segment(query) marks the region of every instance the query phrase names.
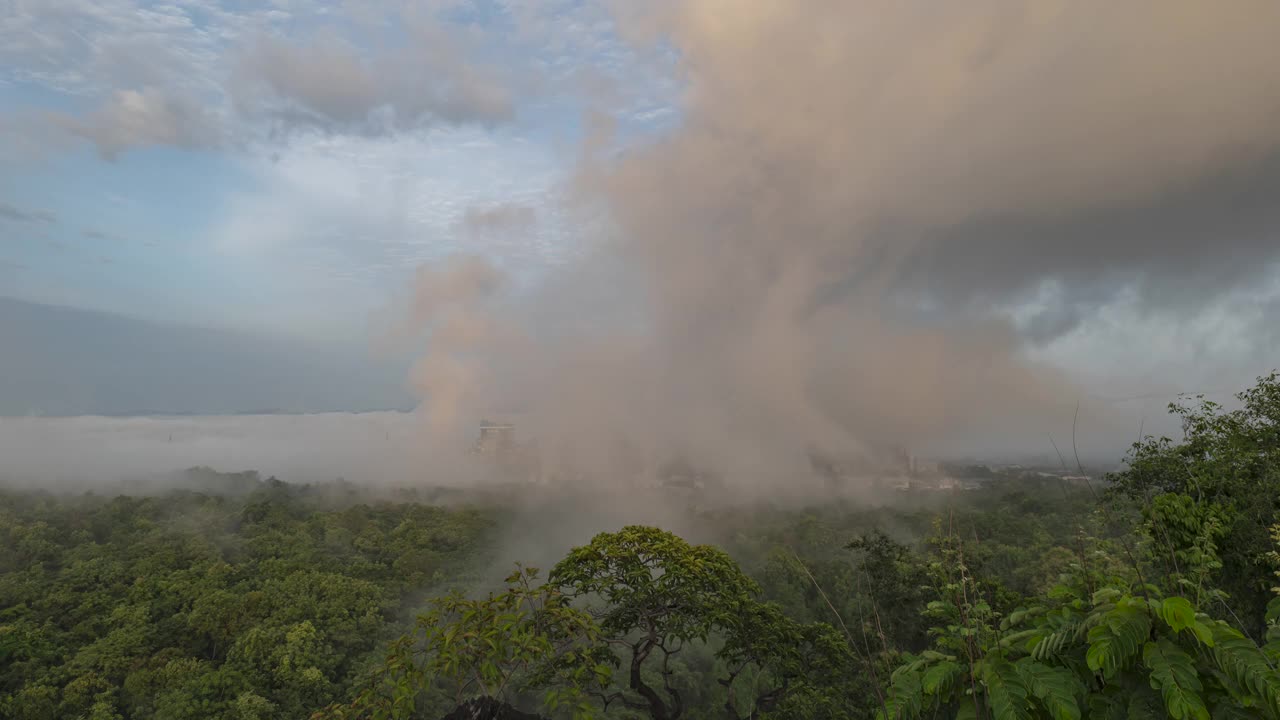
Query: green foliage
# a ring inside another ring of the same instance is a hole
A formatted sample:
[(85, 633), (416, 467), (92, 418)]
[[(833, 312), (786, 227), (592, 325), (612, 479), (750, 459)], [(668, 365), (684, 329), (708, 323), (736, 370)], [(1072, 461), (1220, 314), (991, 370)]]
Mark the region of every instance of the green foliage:
[(1242, 408), (1228, 412), (1211, 402), (1172, 407), (1187, 427), (1183, 441), (1143, 438), (1103, 497), (1035, 475), (982, 469), (983, 490), (911, 494), (877, 509), (835, 501), (814, 508), (705, 511), (696, 520), (724, 546), (695, 545), (658, 528), (630, 526), (570, 550), (542, 584), (535, 569), (520, 569), (492, 594), (473, 592), (491, 561), (483, 543), (498, 511), (448, 510), (412, 500), (365, 504), (341, 486), (324, 489), (197, 471), (198, 482), (222, 485), (220, 494), (181, 492), (152, 497), (76, 498), (4, 491), (0, 503), (0, 718), (152, 718), (433, 720), (465, 700), (486, 696), (561, 718), (686, 720), (924, 718), (1075, 720), (1083, 718), (1280, 718), (1280, 376), (1272, 374), (1241, 395)]
[[(0, 718), (224, 718), (228, 720), (299, 718), (349, 693), (362, 669), (398, 631), (396, 616), (423, 586), (481, 560), (479, 544), (490, 522), (471, 510), (451, 511), (410, 503), (367, 505), (334, 503), (327, 490), (258, 480), (255, 475), (222, 476), (198, 470), (199, 482), (223, 486), (224, 495), (176, 491), (160, 496), (59, 498), (38, 493), (4, 492), (0, 504), (0, 676)], [(416, 572), (404, 573), (404, 559), (417, 558)]]
[(680, 641), (705, 640), (713, 627), (726, 621), (735, 609), (752, 598), (759, 589), (757, 584), (745, 575), (725, 551), (706, 545), (691, 545), (675, 535), (655, 528), (630, 526), (616, 533), (600, 533), (586, 546), (573, 549), (551, 572), (550, 582), (576, 597), (599, 597), (603, 609), (598, 613), (603, 631), (614, 637), (624, 637), (638, 630)]
[[(156, 497), (66, 498), (11, 492), (0, 505), (0, 537), (26, 554), (1, 555), (0, 716), (61, 718), (109, 711), (125, 718), (300, 718), (322, 706), (351, 714), (354, 700), (387, 690), (373, 681), (385, 667), (388, 655), (421, 650), (428, 634), (399, 621), (422, 589), (491, 563), (481, 544), (496, 515), (400, 502), (369, 505), (328, 491), (202, 471), (199, 482), (223, 485), (221, 495), (181, 492)], [(660, 691), (667, 682), (682, 696), (684, 718), (761, 717), (864, 718), (877, 708), (876, 687), (900, 652), (928, 646), (928, 621), (919, 614), (932, 584), (928, 560), (918, 549), (875, 530), (883, 522), (927, 532), (934, 512), (910, 508), (877, 510), (833, 504), (819, 509), (708, 514), (703, 521), (725, 540), (725, 552), (706, 547), (691, 554), (704, 562), (683, 575), (717, 587), (716, 603), (702, 601), (699, 587), (658, 586), (701, 603), (681, 616), (708, 630), (669, 658), (664, 671), (658, 649), (641, 666), (641, 681)], [(954, 515), (955, 524), (993, 529), (981, 557), (999, 558), (1027, 532), (1038, 539), (1029, 552), (1042, 555), (1070, 539), (1071, 525), (1055, 522), (1057, 506), (1030, 506), (1019, 492), (1000, 485)], [(524, 707), (544, 706), (549, 692), (557, 715), (590, 712), (609, 718), (634, 716), (618, 692), (633, 702), (626, 648), (604, 642), (615, 651), (591, 671), (609, 670), (611, 683), (586, 711), (566, 678), (515, 672), (504, 693)], [(443, 673), (417, 677), (412, 703), (419, 714), (442, 715), (456, 699), (457, 684)], [(1047, 513), (1019, 523), (998, 522), (1012, 508)], [(678, 568), (682, 542), (653, 531), (673, 554)], [(1035, 569), (1035, 576), (1051, 575), (1054, 565)], [(1051, 533), (1035, 528), (1054, 522)]]
[[(1118, 538), (1126, 563), (1115, 564), (1104, 541), (1082, 542), (1057, 587), (1010, 613), (993, 612), (986, 599), (998, 597), (999, 588), (974, 581), (955, 532), (934, 532), (936, 598), (924, 612), (937, 621), (934, 652), (912, 656), (894, 673), (882, 717), (921, 718), (931, 709), (953, 709), (958, 717), (1028, 718), (1173, 718), (1177, 720), (1243, 717), (1280, 718), (1280, 676), (1271, 656), (1280, 604), (1261, 596), (1263, 560), (1280, 568), (1280, 533), (1275, 524), (1280, 479), (1274, 459), (1280, 456), (1280, 379), (1274, 374), (1239, 396), (1245, 407), (1226, 414), (1209, 401), (1194, 410), (1174, 405), (1188, 431), (1184, 443), (1147, 439), (1136, 445), (1127, 470), (1112, 476), (1112, 497), (1135, 502), (1142, 520), (1135, 535)], [(1230, 612), (1234, 603), (1251, 611), (1254, 624), (1239, 629), (1200, 610), (1207, 605)], [(968, 669), (969, 686), (942, 681), (955, 675), (957, 665)], [(1245, 632), (1265, 625), (1267, 642), (1259, 646)], [(1099, 511), (1113, 524), (1109, 512), (1125, 512), (1124, 505), (1103, 504)], [(1259, 530), (1268, 530), (1273, 545), (1263, 548), (1257, 541)], [(1002, 615), (997, 632), (992, 632), (992, 617)], [(1240, 604), (1224, 585), (1245, 596)]]
[[(937, 681), (938, 677), (954, 678), (957, 664), (953, 656), (921, 656), (900, 668), (889, 690), (888, 717), (905, 718), (925, 717), (929, 708), (955, 708), (972, 701), (994, 718), (1079, 718), (1087, 708), (1090, 717), (1123, 717), (1128, 713), (1146, 713), (1154, 701), (1160, 702), (1155, 717), (1209, 719), (1211, 703), (1222, 711), (1263, 711), (1265, 717), (1280, 717), (1276, 701), (1280, 678), (1257, 646), (1224, 623), (1194, 613), (1188, 620), (1186, 599), (1147, 600), (1126, 595), (1113, 599), (1106, 592), (1096, 597), (1079, 622), (1064, 625), (1049, 618), (1060, 617), (1061, 607), (1046, 613), (1029, 613), (1031, 631), (1021, 643), (997, 643), (980, 646), (971, 666), (972, 685)], [(1148, 690), (1159, 691), (1154, 698), (1146, 696)]]
[(1047, 665), (1029, 657), (1023, 657), (1016, 662), (1015, 666), (1026, 688), (1053, 720), (1078, 720), (1081, 716), (1078, 698), (1084, 694), (1084, 688), (1079, 678), (1069, 668)]
[(543, 700), (550, 711), (569, 706), (575, 719), (594, 717), (594, 707), (586, 701), (588, 693), (609, 686), (612, 676), (611, 657), (599, 644), (600, 630), (590, 615), (569, 605), (567, 598), (550, 585), (535, 585), (537, 569), (520, 568), (506, 580), (507, 590), (475, 601), (455, 592), (433, 600), (429, 611), (419, 616), (414, 631), (394, 642), (385, 661), (353, 703), (331, 706), (315, 718), (367, 718), (371, 720), (394, 720), (417, 717), (434, 690), (445, 690), (453, 706), (473, 697), (491, 697), (507, 703), (532, 690), (544, 691)]
[(1146, 642), (1143, 651), (1143, 664), (1150, 674), (1150, 681), (1152, 688), (1160, 691), (1170, 717), (1180, 720), (1191, 718), (1198, 720), (1207, 720), (1210, 716), (1202, 696), (1204, 687), (1191, 656), (1165, 638), (1155, 642)]
[[(693, 644), (705, 644), (714, 637), (723, 644), (715, 656), (726, 665), (726, 675), (718, 679), (727, 694), (723, 706), (729, 717), (754, 717), (778, 709), (784, 701), (821, 702), (826, 690), (851, 668), (848, 647), (831, 626), (821, 623), (802, 625), (786, 617), (777, 606), (757, 602), (758, 587), (724, 551), (707, 545), (692, 545), (670, 533), (651, 527), (629, 526), (616, 533), (600, 533), (586, 546), (573, 549), (551, 572), (550, 583), (585, 602), (600, 624), (603, 645), (620, 653), (619, 665), (625, 664), (625, 686), (601, 697), (606, 708), (615, 701), (629, 708), (646, 710), (655, 720), (676, 720), (687, 712), (685, 693), (674, 680), (673, 658)], [(743, 699), (740, 680), (750, 675), (752, 690)]]
[(907, 546), (895, 541), (877, 529), (861, 535), (845, 547), (855, 553), (855, 572), (853, 614), (864, 619), (872, 618), (876, 635), (883, 633), (885, 644), (908, 651), (923, 649), (927, 644), (927, 625), (918, 610), (928, 601), (929, 567), (925, 560)]
[[(1186, 436), (1179, 443), (1167, 438), (1145, 438), (1132, 448), (1126, 470), (1110, 476), (1112, 496), (1144, 508), (1152, 557), (1161, 574), (1180, 586), (1172, 591), (1229, 608), (1244, 621), (1250, 634), (1263, 632), (1262, 619), (1272, 583), (1264, 560), (1272, 545), (1268, 530), (1280, 520), (1280, 386), (1280, 373), (1263, 376), (1254, 387), (1237, 395), (1242, 407), (1229, 411), (1200, 397), (1196, 405), (1172, 404), (1169, 410), (1182, 418)], [(1211, 586), (1218, 592), (1213, 598), (1204, 597), (1204, 590)]]
[(1011, 664), (998, 656), (994, 656), (976, 665), (978, 676), (985, 687), (987, 704), (994, 720), (1028, 720), (1032, 717), (1028, 690), (1024, 685), (1021, 676)]
[(1258, 647), (1236, 630), (1223, 623), (1216, 623), (1213, 627), (1213, 636), (1210, 655), (1217, 669), (1225, 676), (1229, 683), (1228, 691), (1247, 707), (1258, 707), (1267, 717), (1280, 718), (1280, 675)]
[(1144, 641), (1150, 634), (1152, 621), (1143, 602), (1139, 598), (1123, 597), (1115, 603), (1102, 603), (1086, 621), (1089, 628), (1087, 635), (1088, 645), (1085, 658), (1088, 668), (1095, 672), (1100, 672), (1105, 679), (1112, 679), (1122, 670), (1127, 670), (1137, 657)]
[[(724, 642), (717, 654), (727, 669), (717, 681), (726, 689), (725, 711), (729, 718), (756, 717), (761, 714), (777, 713), (777, 717), (793, 717), (797, 707), (810, 706), (810, 716), (815, 716), (812, 706), (825, 706), (840, 700), (843, 690), (849, 690), (851, 676), (858, 671), (855, 656), (845, 638), (826, 623), (799, 623), (789, 618), (775, 605), (748, 601), (719, 630)], [(824, 714), (833, 715), (829, 708)]]

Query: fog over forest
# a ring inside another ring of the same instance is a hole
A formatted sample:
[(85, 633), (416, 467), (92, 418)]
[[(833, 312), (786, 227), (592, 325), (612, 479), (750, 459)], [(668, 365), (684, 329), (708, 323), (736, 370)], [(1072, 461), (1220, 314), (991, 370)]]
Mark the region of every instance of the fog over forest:
[(1016, 720), (1280, 718), (1280, 4), (1272, 0), (359, 0), (0, 0), (0, 719), (59, 720)]

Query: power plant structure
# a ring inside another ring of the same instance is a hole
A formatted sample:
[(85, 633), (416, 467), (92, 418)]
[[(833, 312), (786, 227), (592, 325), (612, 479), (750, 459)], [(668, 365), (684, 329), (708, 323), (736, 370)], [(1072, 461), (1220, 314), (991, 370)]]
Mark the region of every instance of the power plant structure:
[(504, 473), (517, 477), (522, 477), (529, 482), (539, 482), (542, 478), (538, 449), (535, 443), (519, 444), (516, 440), (514, 424), (482, 420), (480, 424), (480, 434), (471, 451), (472, 453), (489, 459)]
[(480, 424), (480, 435), (473, 448), (474, 453), (486, 455), (508, 453), (516, 448), (514, 425), (509, 423), (497, 423), (486, 420), (482, 420)]

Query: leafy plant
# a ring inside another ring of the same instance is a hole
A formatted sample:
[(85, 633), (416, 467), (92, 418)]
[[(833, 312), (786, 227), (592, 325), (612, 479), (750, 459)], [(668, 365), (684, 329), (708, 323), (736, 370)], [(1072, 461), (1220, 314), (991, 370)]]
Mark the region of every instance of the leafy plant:
[(366, 718), (370, 720), (393, 720), (415, 717), (424, 695), (434, 687), (444, 687), (455, 706), (472, 697), (487, 697), (506, 702), (529, 690), (544, 691), (543, 700), (549, 711), (568, 706), (575, 720), (592, 718), (595, 710), (586, 695), (591, 689), (609, 686), (612, 674), (610, 659), (599, 643), (600, 630), (590, 615), (569, 605), (567, 598), (550, 585), (536, 584), (537, 568), (520, 568), (506, 579), (507, 591), (475, 601), (455, 592), (433, 600), (431, 610), (418, 618), (414, 631), (394, 642), (386, 659), (365, 689), (348, 705), (330, 707), (315, 718)]
[[(993, 630), (982, 612), (970, 616), (968, 624), (938, 627), (935, 649), (908, 658), (894, 673), (882, 717), (897, 719), (924, 717), (933, 710), (954, 713), (954, 717), (1006, 719), (1035, 718), (1071, 719), (1087, 717), (1166, 717), (1201, 720), (1239, 714), (1280, 719), (1280, 674), (1269, 663), (1263, 650), (1227, 623), (1200, 612), (1191, 601), (1181, 596), (1159, 597), (1155, 587), (1106, 586), (1086, 596), (1080, 576), (1067, 577), (1052, 596), (1008, 614)], [(965, 613), (941, 600), (930, 611), (943, 618), (965, 617)]]
[[(1144, 438), (1132, 447), (1125, 470), (1110, 475), (1110, 495), (1139, 505), (1152, 527), (1153, 559), (1189, 588), (1180, 589), (1237, 614), (1250, 634), (1261, 632), (1264, 609), (1271, 596), (1264, 558), (1271, 547), (1270, 528), (1280, 521), (1280, 373), (1273, 372), (1236, 396), (1242, 407), (1227, 412), (1217, 403), (1196, 396), (1194, 404), (1179, 402), (1168, 406), (1183, 422), (1184, 438), (1176, 442), (1168, 438)], [(1217, 562), (1197, 564), (1197, 556), (1212, 550)], [(1221, 591), (1215, 598), (1204, 598), (1202, 592), (1211, 585)]]

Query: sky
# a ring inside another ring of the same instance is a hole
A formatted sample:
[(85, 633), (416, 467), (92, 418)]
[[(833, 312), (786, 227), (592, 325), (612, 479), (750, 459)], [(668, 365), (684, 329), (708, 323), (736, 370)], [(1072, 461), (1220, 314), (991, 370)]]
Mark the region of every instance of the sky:
[(649, 445), (709, 456), (793, 456), (800, 445), (892, 440), (954, 448), (1009, 427), (1040, 438), (1083, 402), (1100, 434), (1134, 424), (1182, 391), (1225, 397), (1280, 363), (1280, 50), (1280, 9), (1260, 0), (1012, 3), (989, 0), (942, 9), (932, 2), (501, 0), (232, 1), (8, 0), (0, 13), (0, 297), (124, 315), (151, 323), (239, 332), (346, 353), (404, 351), (420, 356), (406, 380), (435, 431), (469, 423), (487, 407), (517, 405), (533, 414), (545, 436), (567, 438), (588, 421)]
[(485, 252), (522, 275), (560, 261), (574, 244), (552, 197), (574, 159), (587, 92), (603, 93), (611, 75), (629, 78), (614, 102), (639, 133), (669, 110), (659, 78), (642, 88), (602, 9), (571, 3), (525, 3), (101, 2), (9, 2), (0, 20), (0, 124), (6, 129), (0, 191), (0, 288), (10, 297), (117, 312), (168, 322), (307, 334), (351, 341), (374, 311), (418, 264), (461, 250)]

